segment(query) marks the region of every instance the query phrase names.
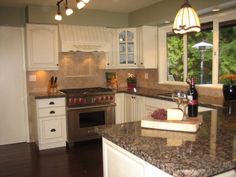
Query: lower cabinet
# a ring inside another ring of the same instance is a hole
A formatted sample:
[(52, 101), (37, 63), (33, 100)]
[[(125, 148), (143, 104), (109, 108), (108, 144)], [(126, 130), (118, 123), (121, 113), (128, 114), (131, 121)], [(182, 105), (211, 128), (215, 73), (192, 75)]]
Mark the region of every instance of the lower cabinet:
[(126, 122), (124, 120), (125, 115), (124, 112), (125, 107), (124, 105), (125, 101), (124, 100), (125, 94), (123, 93), (119, 93), (115, 94), (115, 101), (116, 105), (115, 110), (115, 123), (117, 124)]
[(125, 122), (138, 121), (143, 119), (143, 107), (144, 97), (135, 95), (127, 94), (125, 94), (125, 100), (124, 98), (125, 104), (125, 110), (124, 108), (125, 114)]
[(132, 177), (152, 177), (156, 176), (167, 177), (171, 177), (170, 175), (162, 171), (150, 164), (141, 159), (125, 150), (104, 138), (103, 139), (103, 167), (104, 177), (125, 177), (123, 176)]
[[(136, 121), (149, 118), (154, 111), (161, 108), (165, 109), (172, 108), (177, 108), (177, 104), (175, 102), (153, 98), (146, 97), (142, 96), (138, 96), (133, 94), (119, 93), (117, 93), (115, 98), (116, 106), (116, 123), (120, 123)], [(210, 108), (199, 106), (198, 110), (200, 112), (212, 110), (211, 108)]]
[(35, 110), (35, 126), (37, 130), (34, 135), (36, 135), (35, 140), (40, 150), (59, 147), (62, 147), (66, 145), (66, 125), (65, 102), (65, 98), (50, 98), (48, 99), (36, 99)]

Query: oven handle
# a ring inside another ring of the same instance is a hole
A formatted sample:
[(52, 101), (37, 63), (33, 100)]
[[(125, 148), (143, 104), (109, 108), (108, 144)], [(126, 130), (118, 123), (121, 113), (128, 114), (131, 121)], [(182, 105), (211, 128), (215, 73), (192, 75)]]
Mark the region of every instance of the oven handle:
[(95, 108), (108, 107), (112, 107), (116, 106), (116, 103), (110, 103), (112, 104), (100, 105), (94, 105), (79, 107), (68, 107), (65, 109), (70, 110), (78, 110), (91, 108)]

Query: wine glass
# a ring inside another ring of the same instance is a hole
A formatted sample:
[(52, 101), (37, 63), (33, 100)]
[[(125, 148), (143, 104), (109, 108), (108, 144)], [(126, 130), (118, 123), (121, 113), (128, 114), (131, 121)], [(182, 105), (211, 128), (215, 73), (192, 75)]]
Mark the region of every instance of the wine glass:
[(184, 113), (183, 118), (185, 121), (188, 117), (186, 112), (186, 108), (187, 106), (189, 101), (187, 93), (183, 92), (182, 91), (181, 97), (181, 101), (182, 99), (181, 104), (183, 107), (184, 108), (183, 113)]
[(172, 100), (177, 104), (177, 108), (180, 108), (181, 102), (181, 97), (180, 99), (181, 92), (179, 91), (174, 91), (172, 94)]

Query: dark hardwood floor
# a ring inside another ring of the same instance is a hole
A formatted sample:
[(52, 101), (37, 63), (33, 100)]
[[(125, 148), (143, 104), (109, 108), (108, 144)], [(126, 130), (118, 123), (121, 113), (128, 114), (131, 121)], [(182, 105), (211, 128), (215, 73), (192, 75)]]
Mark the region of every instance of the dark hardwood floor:
[(33, 143), (22, 143), (10, 145), (6, 145), (0, 146), (0, 177), (103, 177), (102, 164), (102, 145), (101, 140), (96, 140), (94, 141), (84, 142), (80, 143), (76, 143), (75, 146), (69, 149), (63, 148), (57, 148), (48, 150), (38, 151), (37, 146)]

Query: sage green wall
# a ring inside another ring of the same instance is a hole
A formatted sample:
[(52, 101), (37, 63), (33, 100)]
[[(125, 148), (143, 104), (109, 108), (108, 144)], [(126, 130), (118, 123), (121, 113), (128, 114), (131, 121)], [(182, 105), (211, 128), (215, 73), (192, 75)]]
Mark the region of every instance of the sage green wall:
[[(133, 27), (143, 25), (158, 25), (163, 24), (164, 21), (167, 20), (173, 21), (177, 12), (181, 6), (184, 2), (184, 0), (165, 0), (145, 8), (140, 9), (129, 13), (128, 18), (128, 22), (130, 27)], [(217, 5), (224, 3), (226, 3), (233, 0), (191, 0), (190, 2), (191, 6), (195, 8), (194, 9), (198, 11), (200, 9), (206, 9), (210, 7), (217, 7)]]
[(25, 22), (25, 8), (23, 7), (6, 7), (0, 6), (0, 26), (24, 26)]
[[(95, 10), (81, 9), (83, 10), (74, 9), (74, 13), (70, 16), (63, 15), (63, 20), (59, 23), (65, 24), (78, 25), (95, 26), (116, 27), (127, 27), (128, 25), (128, 14), (124, 13), (117, 13)], [(30, 5), (27, 9), (29, 15), (28, 16), (27, 22), (30, 23), (57, 23), (54, 18), (56, 11), (56, 7), (42, 6), (34, 6)], [(64, 13), (63, 9), (62, 8), (62, 13)]]

